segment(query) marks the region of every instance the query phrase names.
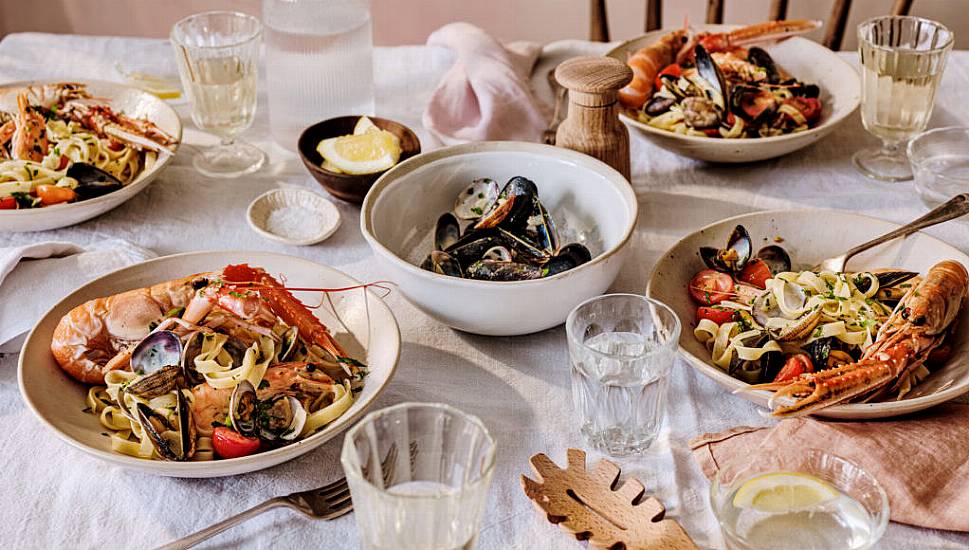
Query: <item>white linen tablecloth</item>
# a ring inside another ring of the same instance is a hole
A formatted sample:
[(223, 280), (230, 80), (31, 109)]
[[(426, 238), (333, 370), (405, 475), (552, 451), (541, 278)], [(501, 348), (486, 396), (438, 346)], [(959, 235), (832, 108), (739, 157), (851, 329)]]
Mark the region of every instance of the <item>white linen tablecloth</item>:
[[(155, 477), (114, 468), (61, 442), (28, 411), (17, 390), (16, 353), (0, 358), (0, 414), (6, 435), (0, 439), (4, 476), (0, 489), (0, 539), (11, 548), (137, 548), (154, 546), (189, 533), (271, 497), (324, 484), (342, 474), (338, 459), (342, 437), (299, 459), (262, 472), (225, 479), (185, 480)], [(387, 300), (399, 320), (403, 341), (399, 370), (375, 408), (410, 400), (447, 402), (480, 417), (499, 441), (497, 467), (479, 542), (481, 550), (583, 548), (544, 519), (524, 496), (517, 476), (529, 472), (528, 457), (542, 451), (561, 463), (569, 446), (584, 447), (571, 409), (565, 333), (561, 327), (526, 337), (490, 338), (459, 333), (435, 323), (394, 293)], [(855, 115), (830, 137), (807, 149), (779, 159), (743, 166), (714, 166), (684, 158), (653, 146), (632, 132), (633, 183), (640, 200), (640, 218), (629, 260), (612, 290), (642, 292), (655, 260), (682, 235), (722, 218), (755, 210), (813, 207), (844, 209), (904, 223), (926, 212), (909, 184), (876, 184), (856, 174), (849, 159), (855, 150), (872, 142)], [(358, 230), (359, 208), (334, 200), (344, 220), (335, 236), (312, 247), (289, 247), (265, 241), (249, 229), (243, 216), (250, 200), (281, 183), (321, 192), (294, 155), (271, 144), (263, 92), (255, 124), (243, 137), (269, 152), (270, 164), (257, 174), (234, 181), (206, 179), (192, 170), (190, 142), (154, 184), (125, 204), (101, 217), (73, 227), (44, 233), (0, 235), (0, 247), (47, 240), (65, 240), (83, 244), (119, 237), (161, 254), (210, 249), (272, 250), (297, 255), (336, 267), (363, 281), (382, 279)], [(708, 483), (692, 460), (686, 442), (700, 433), (767, 423), (751, 404), (730, 394), (679, 360), (672, 374), (667, 421), (659, 439), (644, 458), (619, 460), (625, 475), (638, 477), (703, 548), (721, 548), (723, 543), (707, 501)], [(141, 40), (14, 33), (0, 42), (0, 82), (33, 78), (91, 78), (120, 80), (113, 63)], [(450, 51), (417, 46), (376, 49), (375, 61), (378, 113), (411, 125), (430, 144), (418, 121), (428, 97), (453, 58)], [(354, 516), (319, 523), (282, 509), (257, 518), (210, 541), (207, 548), (357, 548)], [(953, 52), (939, 92), (932, 126), (969, 123), (969, 52)], [(879, 548), (966, 548), (969, 535), (891, 525)], [(545, 71), (566, 56), (603, 51), (603, 45), (571, 42), (549, 45), (535, 72), (536, 87), (548, 97)], [(969, 252), (969, 224), (954, 222), (927, 231)], [(178, 107), (188, 130), (192, 127), (185, 104)]]

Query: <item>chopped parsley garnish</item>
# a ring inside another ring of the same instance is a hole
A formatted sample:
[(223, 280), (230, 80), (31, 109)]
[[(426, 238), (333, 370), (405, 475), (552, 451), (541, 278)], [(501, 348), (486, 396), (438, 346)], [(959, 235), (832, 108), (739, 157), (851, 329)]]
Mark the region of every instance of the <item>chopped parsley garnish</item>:
[(185, 309), (184, 307), (177, 307), (171, 309), (166, 312), (165, 316), (166, 318), (173, 317), (180, 317), (184, 313)]
[(337, 357), (337, 361), (340, 363), (346, 364), (351, 366), (355, 366), (361, 368), (367, 368), (366, 365), (352, 358), (348, 357)]
[(483, 215), (483, 209), (479, 207), (472, 207), (471, 210), (473, 213), (479, 216)]
[(264, 389), (269, 387), (271, 385), (265, 380), (261, 380), (259, 384), (258, 390), (259, 389)]

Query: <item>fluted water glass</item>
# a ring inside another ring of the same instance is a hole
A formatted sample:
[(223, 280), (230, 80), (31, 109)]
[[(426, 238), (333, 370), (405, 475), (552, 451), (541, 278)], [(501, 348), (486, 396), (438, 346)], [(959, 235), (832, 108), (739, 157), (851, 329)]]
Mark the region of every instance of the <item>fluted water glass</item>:
[(469, 550), (474, 548), (484, 511), (495, 462), (496, 443), (479, 419), (448, 405), (431, 403), (404, 403), (371, 413), (346, 433), (341, 458), (351, 492), (362, 548), (369, 550)]

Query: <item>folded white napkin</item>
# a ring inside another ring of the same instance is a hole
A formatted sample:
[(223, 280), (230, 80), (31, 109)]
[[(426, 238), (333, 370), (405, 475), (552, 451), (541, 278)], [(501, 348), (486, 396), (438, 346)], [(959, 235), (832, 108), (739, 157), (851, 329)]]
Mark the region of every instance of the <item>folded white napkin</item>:
[(128, 265), (155, 257), (156, 253), (120, 239), (112, 239), (84, 247), (68, 242), (49, 241), (24, 246), (0, 248), (0, 352), (16, 351), (17, 346), (11, 341), (29, 330), (46, 311), (67, 294), (79, 286), (101, 275)]

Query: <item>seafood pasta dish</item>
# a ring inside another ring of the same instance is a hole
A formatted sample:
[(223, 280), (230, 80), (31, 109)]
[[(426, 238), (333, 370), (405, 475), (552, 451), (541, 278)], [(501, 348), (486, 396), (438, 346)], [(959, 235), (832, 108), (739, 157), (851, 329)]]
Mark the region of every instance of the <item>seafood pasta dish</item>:
[(751, 45), (815, 30), (820, 24), (813, 21), (790, 20), (762, 23), (722, 33), (675, 31), (629, 56), (627, 61), (635, 77), (620, 93), (620, 100), (631, 116), (652, 127), (686, 135), (731, 139), (769, 137), (807, 130), (819, 123), (822, 107), (818, 85), (800, 81), (775, 63), (766, 50)]
[(62, 369), (72, 377), (91, 386), (87, 396), (87, 411), (98, 416), (115, 451), (140, 458), (180, 461), (236, 458), (285, 445), (309, 436), (347, 412), (361, 387), (368, 367), (349, 356), (318, 318), (267, 271), (243, 263), (93, 300), (75, 307), (59, 321), (52, 338), (51, 352)]
[(137, 119), (112, 110), (105, 99), (93, 97), (82, 83), (60, 83), (27, 87), (17, 95), (17, 111), (8, 113), (0, 111), (0, 209), (34, 208), (89, 199), (117, 190), (131, 182), (155, 163), (159, 154), (170, 154), (177, 140), (146, 119)]
[(890, 268), (850, 273), (792, 269), (791, 258), (781, 246), (772, 243), (754, 254), (750, 235), (743, 226), (736, 226), (725, 248), (700, 247), (699, 254), (707, 268), (694, 275), (687, 288), (698, 309), (694, 336), (708, 348), (713, 363), (733, 377), (753, 385), (749, 389), (775, 391), (769, 403), (775, 417), (802, 415), (841, 402), (900, 399), (937, 367), (945, 363), (952, 351), (948, 341), (969, 286), (969, 275), (961, 263), (947, 259), (922, 274)]

